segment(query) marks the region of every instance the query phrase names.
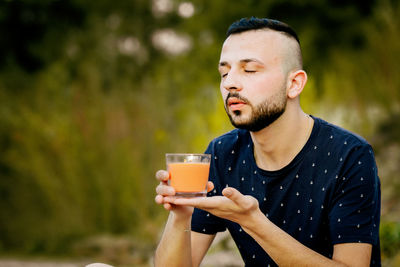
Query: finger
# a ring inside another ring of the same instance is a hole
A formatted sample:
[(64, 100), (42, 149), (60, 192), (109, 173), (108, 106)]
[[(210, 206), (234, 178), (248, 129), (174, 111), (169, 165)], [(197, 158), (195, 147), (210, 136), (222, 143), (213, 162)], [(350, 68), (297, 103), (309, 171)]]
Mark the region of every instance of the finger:
[(175, 189), (173, 187), (166, 185), (162, 183), (160, 183), (156, 188), (156, 193), (159, 195), (165, 196), (170, 195), (175, 195)]
[(172, 211), (172, 205), (170, 203), (166, 203), (163, 205), (165, 209), (170, 211), (171, 209)]
[(209, 181), (208, 183), (207, 181), (207, 192), (209, 192), (213, 190), (214, 189), (214, 185), (213, 182)]
[(212, 209), (220, 207), (226, 198), (221, 196), (216, 196), (212, 197), (204, 197), (184, 198), (176, 198), (172, 201), (170, 202), (176, 205), (181, 205), (190, 206), (202, 209)]
[(163, 196), (159, 195), (156, 195), (155, 200), (156, 203), (159, 204), (163, 204)]
[(85, 266), (86, 267), (112, 267), (114, 266), (106, 264), (100, 263), (93, 263)]
[(169, 172), (165, 170), (158, 170), (156, 173), (156, 179), (162, 182), (166, 182), (169, 178)]
[(223, 189), (222, 194), (226, 197), (230, 199), (237, 204), (242, 204), (244, 195), (242, 194), (236, 189), (232, 187), (227, 187)]
[(177, 205), (196, 206), (201, 205), (201, 199), (205, 198), (207, 197), (195, 197), (191, 198), (181, 197), (175, 198), (177, 197), (167, 197), (167, 201), (172, 203), (176, 205)]

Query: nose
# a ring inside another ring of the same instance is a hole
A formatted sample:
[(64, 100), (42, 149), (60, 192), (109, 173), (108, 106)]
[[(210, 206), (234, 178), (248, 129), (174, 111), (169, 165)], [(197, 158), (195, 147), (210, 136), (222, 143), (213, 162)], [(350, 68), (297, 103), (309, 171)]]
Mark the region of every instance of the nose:
[(228, 91), (238, 91), (242, 90), (242, 86), (239, 78), (237, 74), (231, 69), (222, 80), (222, 87)]

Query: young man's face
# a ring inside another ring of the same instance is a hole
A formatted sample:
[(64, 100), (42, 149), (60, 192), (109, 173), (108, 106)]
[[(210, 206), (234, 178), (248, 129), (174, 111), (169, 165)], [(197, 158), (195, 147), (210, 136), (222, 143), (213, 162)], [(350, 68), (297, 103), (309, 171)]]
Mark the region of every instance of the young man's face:
[(259, 131), (275, 121), (285, 110), (287, 99), (287, 76), (284, 65), (285, 55), (285, 40), (287, 43), (287, 38), (280, 33), (269, 30), (252, 30), (229, 36), (224, 43), (222, 48), (219, 66), (219, 71), (221, 75), (220, 89), (225, 105), (225, 109), (233, 125), (238, 128), (243, 128), (252, 131)]

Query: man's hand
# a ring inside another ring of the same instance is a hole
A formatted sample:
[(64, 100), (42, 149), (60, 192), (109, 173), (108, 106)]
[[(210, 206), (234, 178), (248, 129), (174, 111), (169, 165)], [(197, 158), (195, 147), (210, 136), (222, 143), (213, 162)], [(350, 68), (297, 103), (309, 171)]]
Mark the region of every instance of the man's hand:
[[(170, 177), (169, 172), (164, 170), (160, 170), (156, 172), (156, 179), (160, 181), (160, 184), (157, 186), (156, 191), (157, 194), (155, 198), (155, 202), (161, 205), (162, 204), (166, 210), (173, 211), (176, 215), (189, 216), (193, 213), (193, 207), (191, 206), (176, 205), (172, 202), (168, 201), (172, 199), (176, 199), (179, 197), (175, 197), (175, 189), (171, 186), (168, 185), (168, 181)], [(208, 192), (212, 190), (214, 186), (212, 182), (208, 182), (207, 187)]]
[(165, 202), (172, 203), (176, 206), (186, 206), (195, 207), (206, 211), (211, 213), (216, 216), (241, 224), (247, 220), (243, 219), (248, 219), (255, 211), (259, 210), (259, 204), (257, 200), (253, 197), (248, 195), (244, 195), (234, 188), (230, 187), (226, 187), (222, 192), (223, 196), (206, 197), (188, 198), (177, 198), (173, 196), (165, 197)]
[[(155, 198), (156, 203), (163, 205), (165, 209), (171, 211), (160, 242), (156, 250), (154, 261), (154, 266), (199, 266), (200, 263), (215, 236), (216, 235), (207, 235), (191, 232), (191, 217), (194, 209), (192, 206), (176, 205), (167, 200), (177, 198), (173, 187), (168, 185), (168, 181), (170, 177), (169, 173), (165, 170), (161, 170), (156, 173), (156, 179), (161, 182), (156, 189), (157, 194)], [(209, 191), (213, 189), (213, 183), (208, 181), (207, 189)], [(194, 249), (192, 249), (192, 243), (195, 244)]]

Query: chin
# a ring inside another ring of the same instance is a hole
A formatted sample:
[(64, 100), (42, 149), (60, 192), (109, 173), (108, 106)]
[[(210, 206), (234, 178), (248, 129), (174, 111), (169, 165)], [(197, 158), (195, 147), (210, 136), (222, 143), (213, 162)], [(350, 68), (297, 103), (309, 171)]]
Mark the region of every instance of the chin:
[(231, 119), (231, 123), (232, 123), (234, 127), (244, 129), (246, 128), (249, 122), (249, 120), (245, 118), (244, 118), (241, 116), (232, 116)]

